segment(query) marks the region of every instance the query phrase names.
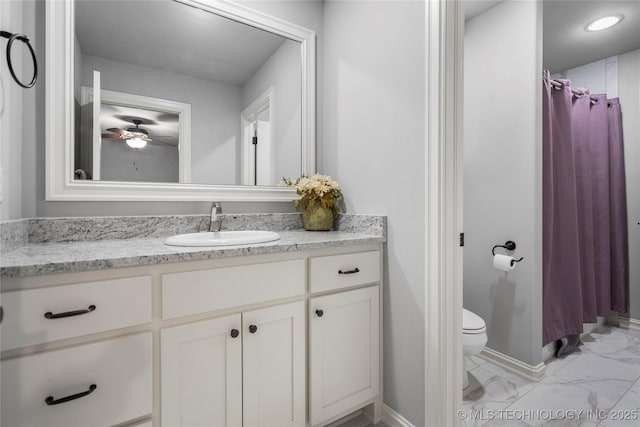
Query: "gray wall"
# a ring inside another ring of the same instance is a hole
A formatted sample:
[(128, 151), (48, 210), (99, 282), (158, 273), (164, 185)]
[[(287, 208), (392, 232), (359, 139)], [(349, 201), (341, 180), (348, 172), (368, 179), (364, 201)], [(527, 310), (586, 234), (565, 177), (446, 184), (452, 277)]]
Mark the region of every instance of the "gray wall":
[[(541, 229), (542, 200), (541, 195), (541, 51), (541, 12), (537, 3), (508, 0), (466, 22), (465, 35), (464, 80), (464, 229), (465, 233), (463, 305), (483, 318), (487, 325), (488, 347), (532, 365), (541, 363), (542, 286)], [(514, 271), (506, 273), (492, 267), (491, 247), (511, 239), (517, 243), (516, 255), (525, 258)]]
[(618, 73), (619, 96), (623, 114), (623, 135), (625, 146), (625, 161), (626, 177), (628, 224), (629, 237), (630, 291), (629, 297), (630, 305), (629, 316), (640, 321), (640, 262), (640, 224), (640, 192), (637, 187), (640, 182), (640, 49), (619, 56)]
[(178, 182), (179, 178), (179, 156), (177, 146), (173, 145), (169, 146), (151, 143), (146, 145), (143, 149), (133, 149), (121, 140), (116, 143), (109, 141), (101, 145), (101, 179), (107, 181), (159, 182), (157, 183)]
[(191, 108), (191, 182), (199, 184), (233, 184), (239, 181), (237, 150), (240, 140), (240, 119), (242, 91), (239, 87), (219, 83), (203, 79), (84, 54), (82, 60), (82, 86), (93, 87), (93, 70), (101, 72), (101, 89), (152, 97), (189, 104)]
[(326, 1), (325, 5), (324, 124), (324, 140), (319, 152), (324, 164), (324, 171), (339, 181), (346, 195), (350, 212), (383, 214), (388, 216), (388, 240), (385, 257), (384, 318), (384, 401), (416, 426), (424, 426), (424, 340), (425, 176), (424, 172), (425, 110), (425, 13), (423, 1)]
[(271, 181), (274, 185), (285, 177), (295, 178), (301, 174), (301, 101), (300, 92), (302, 88), (302, 71), (300, 59), (300, 43), (287, 39), (282, 45), (243, 87), (243, 109), (247, 107), (269, 88), (273, 87), (273, 93), (270, 124), (272, 128), (273, 139), (271, 143), (272, 151), (272, 174)]
[[(16, 167), (22, 163), (22, 110), (24, 90), (15, 83), (10, 75), (4, 55), (8, 39), (1, 38), (0, 43), (0, 50), (2, 54), (0, 62), (0, 82), (1, 86), (0, 99), (0, 172), (2, 199), (0, 206), (0, 220), (21, 219), (22, 187), (21, 167)], [(18, 1), (1, 1), (0, 6), (0, 26), (4, 31), (24, 33), (22, 4)], [(17, 59), (14, 64), (16, 71), (22, 68), (20, 62), (23, 58), (16, 56)]]

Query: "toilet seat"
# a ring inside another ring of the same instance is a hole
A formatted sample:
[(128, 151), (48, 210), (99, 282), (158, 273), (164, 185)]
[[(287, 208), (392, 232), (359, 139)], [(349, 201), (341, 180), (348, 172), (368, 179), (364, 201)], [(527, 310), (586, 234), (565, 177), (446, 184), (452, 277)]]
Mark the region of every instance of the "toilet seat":
[(472, 312), (468, 310), (463, 308), (463, 334), (480, 334), (485, 333), (486, 329), (486, 325), (483, 319), (479, 316)]

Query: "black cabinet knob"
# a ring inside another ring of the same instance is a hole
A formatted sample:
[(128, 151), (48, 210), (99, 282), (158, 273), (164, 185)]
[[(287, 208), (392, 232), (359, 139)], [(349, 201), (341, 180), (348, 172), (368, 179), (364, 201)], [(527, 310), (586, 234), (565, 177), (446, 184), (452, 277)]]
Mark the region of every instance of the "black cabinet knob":
[(232, 329), (230, 333), (231, 337), (233, 338), (237, 338), (239, 335), (239, 330), (235, 329)]
[(319, 309), (314, 311), (318, 317), (323, 317), (324, 313), (323, 310)]
[(249, 328), (249, 332), (253, 334), (254, 333), (256, 332), (258, 328), (257, 327), (256, 325), (250, 325)]

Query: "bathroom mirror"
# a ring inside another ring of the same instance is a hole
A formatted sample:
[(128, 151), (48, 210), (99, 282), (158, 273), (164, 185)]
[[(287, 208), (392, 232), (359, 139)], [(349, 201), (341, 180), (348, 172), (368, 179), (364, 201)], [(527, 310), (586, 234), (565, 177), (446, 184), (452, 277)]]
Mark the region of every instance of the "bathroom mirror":
[(313, 32), (233, 3), (213, 0), (74, 1), (47, 2), (47, 200), (232, 200), (263, 201), (292, 200), (293, 189), (277, 185), (281, 179), (315, 172), (315, 36)]

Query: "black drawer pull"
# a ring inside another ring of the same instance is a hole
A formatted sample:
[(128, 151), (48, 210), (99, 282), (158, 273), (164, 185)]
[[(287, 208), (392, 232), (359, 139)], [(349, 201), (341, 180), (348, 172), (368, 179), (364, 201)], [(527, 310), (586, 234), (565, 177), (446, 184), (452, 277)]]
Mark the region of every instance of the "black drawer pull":
[(318, 308), (315, 312), (318, 317), (323, 317), (324, 313), (323, 310), (319, 309)]
[(252, 334), (257, 332), (257, 328), (258, 329), (256, 325), (250, 325), (249, 328), (249, 332), (252, 333)]
[(339, 270), (338, 273), (341, 274), (354, 274), (359, 272), (360, 271), (357, 267), (352, 270), (345, 271)]
[(79, 310), (66, 312), (55, 314), (51, 313), (53, 312), (48, 312), (44, 314), (44, 317), (48, 319), (55, 319), (76, 316), (86, 314), (91, 312), (95, 310), (97, 306), (93, 305), (91, 305), (85, 310)]
[(231, 330), (230, 334), (232, 338), (237, 338), (239, 335), (239, 330), (234, 328), (234, 329)]
[(55, 400), (53, 396), (49, 396), (45, 399), (45, 403), (50, 406), (60, 404), (81, 398), (90, 394), (97, 389), (97, 385), (92, 383), (87, 391), (68, 396)]

